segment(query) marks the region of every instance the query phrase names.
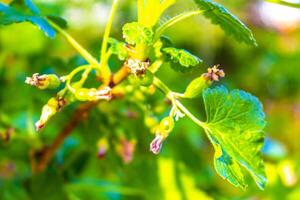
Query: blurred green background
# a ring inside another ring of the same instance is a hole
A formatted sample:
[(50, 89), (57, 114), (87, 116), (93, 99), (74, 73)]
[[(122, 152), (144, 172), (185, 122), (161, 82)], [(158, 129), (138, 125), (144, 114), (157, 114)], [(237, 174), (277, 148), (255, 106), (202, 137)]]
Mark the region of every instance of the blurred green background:
[[(207, 65), (220, 64), (227, 74), (222, 83), (232, 89), (237, 88), (245, 90), (258, 97), (262, 102), (267, 116), (266, 139), (263, 151), (269, 183), (265, 191), (260, 191), (248, 176), (250, 184), (246, 191), (236, 188), (218, 176), (213, 166), (213, 149), (203, 131), (189, 120), (184, 118), (177, 123), (175, 129), (165, 143), (160, 155), (156, 156), (149, 152), (149, 144), (154, 137), (144, 123), (147, 113), (142, 112), (136, 102), (152, 105), (153, 113), (160, 119), (166, 115), (169, 107), (163, 96), (158, 93), (149, 97), (130, 94), (123, 99), (108, 103), (99, 104), (74, 130), (59, 149), (45, 172), (35, 175), (31, 172), (32, 153), (40, 150), (51, 143), (61, 129), (71, 118), (78, 103), (67, 107), (53, 119), (41, 133), (35, 133), (34, 123), (39, 117), (42, 107), (56, 91), (40, 91), (23, 83), (25, 78), (37, 72), (46, 73), (66, 74), (84, 61), (66, 41), (59, 35), (53, 40), (46, 38), (38, 29), (27, 23), (0, 27), (0, 135), (0, 200), (58, 200), (62, 199), (81, 200), (107, 199), (111, 200), (128, 199), (165, 199), (169, 200), (228, 199), (286, 199), (295, 200), (300, 199), (300, 187), (299, 183), (300, 169), (300, 74), (300, 10), (260, 1), (223, 1), (218, 1), (244, 21), (253, 31), (259, 45), (256, 49), (238, 43), (224, 34), (219, 27), (212, 25), (203, 17), (194, 17), (178, 24), (166, 33), (178, 48), (186, 48), (203, 59)], [(36, 0), (37, 5), (47, 14), (55, 14), (63, 16), (69, 23), (68, 31), (96, 56), (100, 50), (101, 40), (112, 0)], [(168, 66), (163, 66), (159, 74), (172, 89), (182, 91), (193, 78), (206, 71), (204, 67), (195, 72), (186, 74), (176, 73)], [(123, 0), (116, 16), (112, 34), (116, 38), (121, 39), (121, 26), (127, 22), (136, 20), (135, 0)], [(195, 8), (194, 2), (187, 0), (180, 1), (164, 14), (166, 19), (180, 12)], [(185, 103), (192, 111), (205, 121), (202, 99), (199, 98)], [(97, 154), (100, 146), (104, 144), (108, 146), (105, 156), (100, 158)], [(121, 64), (111, 59), (112, 68), (117, 69)], [(134, 148), (133, 155), (125, 155), (127, 148)], [(4, 135), (11, 132), (11, 139), (7, 142)]]

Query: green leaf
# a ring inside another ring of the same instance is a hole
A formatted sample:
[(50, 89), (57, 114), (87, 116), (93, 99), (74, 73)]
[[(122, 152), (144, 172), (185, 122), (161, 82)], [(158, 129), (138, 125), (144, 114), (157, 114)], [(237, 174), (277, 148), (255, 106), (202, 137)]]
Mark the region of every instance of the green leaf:
[(123, 26), (123, 36), (128, 44), (134, 45), (137, 44), (142, 44), (147, 45), (149, 46), (153, 44), (154, 34), (151, 28), (149, 28), (137, 22), (131, 22), (133, 23), (128, 23)]
[(207, 115), (207, 121), (205, 124), (205, 129), (210, 139), (214, 145), (216, 152), (220, 152), (220, 149), (215, 147), (219, 145), (221, 149), (221, 154), (215, 160), (216, 169), (221, 176), (226, 179), (234, 185), (244, 187), (244, 182), (239, 168), (242, 166), (249, 171), (257, 184), (262, 190), (265, 186), (267, 181), (266, 178), (263, 161), (261, 154), (261, 150), (264, 140), (264, 134), (263, 129), (265, 126), (265, 121), (262, 106), (258, 99), (250, 94), (240, 90), (232, 90), (230, 93), (225, 87), (221, 86), (213, 89), (208, 89), (203, 92), (203, 96)]
[(189, 71), (195, 67), (199, 66), (203, 61), (201, 59), (187, 51), (188, 50), (174, 48), (172, 47), (162, 48), (163, 53), (166, 55), (168, 61), (172, 62), (171, 67), (176, 71), (186, 72)]
[(0, 3), (0, 25), (8, 25), (14, 23), (26, 22), (30, 22), (36, 26), (48, 36), (48, 37), (53, 38), (54, 38), (56, 34), (54, 30), (46, 20), (40, 16), (34, 15), (30, 15), (17, 10), (9, 6), (3, 5), (5, 4)]
[(108, 43), (110, 44), (110, 48), (109, 48), (112, 53), (113, 54), (117, 55), (120, 60), (124, 60), (128, 57), (128, 53), (125, 46), (127, 45), (123, 42), (121, 42), (113, 38), (109, 38)]
[(242, 22), (235, 16), (228, 11), (227, 9), (220, 5), (210, 0), (194, 0), (195, 2), (204, 13), (203, 13), (205, 17), (210, 19), (212, 23), (218, 25), (224, 30), (226, 34), (230, 35), (238, 41), (243, 42), (249, 45), (253, 45), (256, 46), (257, 44), (255, 39), (250, 29)]

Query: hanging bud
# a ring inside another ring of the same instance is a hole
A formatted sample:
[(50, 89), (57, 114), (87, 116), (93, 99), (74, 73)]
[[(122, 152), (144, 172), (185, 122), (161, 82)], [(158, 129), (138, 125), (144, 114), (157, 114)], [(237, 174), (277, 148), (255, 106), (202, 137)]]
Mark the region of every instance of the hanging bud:
[(170, 132), (174, 129), (174, 122), (173, 118), (169, 116), (170, 117), (167, 117), (162, 120), (161, 121), (159, 126), (156, 131), (156, 135), (152, 142), (151, 141), (150, 147), (150, 151), (155, 154), (159, 154), (161, 150), (162, 146), (163, 143), (165, 139), (169, 136)]
[(155, 154), (156, 154), (156, 155), (160, 153), (162, 146), (163, 142), (165, 139), (165, 137), (164, 136), (160, 134), (156, 134), (156, 135), (153, 141), (151, 142), (150, 147), (150, 151)]
[(65, 106), (66, 102), (64, 98), (60, 97), (52, 97), (42, 109), (42, 113), (39, 121), (36, 122), (35, 125), (37, 131), (41, 130), (49, 120), (52, 116), (53, 116)]
[(97, 156), (99, 159), (103, 159), (106, 155), (107, 151), (109, 147), (109, 146), (108, 142), (106, 138), (102, 138), (98, 141), (97, 145), (98, 149)]
[(105, 87), (105, 88), (98, 90), (94, 88), (89, 89), (85, 88), (81, 88), (76, 90), (75, 95), (76, 98), (80, 101), (89, 101), (106, 100), (110, 100), (112, 97), (112, 89), (109, 87)]
[(184, 94), (184, 97), (187, 98), (194, 98), (200, 94), (201, 94), (203, 90), (207, 88), (215, 81), (219, 81), (219, 79), (225, 77), (225, 74), (223, 70), (222, 69), (218, 69), (219, 65), (215, 65), (214, 67), (210, 68), (208, 68), (208, 72), (201, 75), (203, 76), (200, 77), (195, 79), (188, 85)]
[(40, 74), (36, 73), (31, 76), (33, 77), (27, 77), (25, 81), (25, 83), (29, 84), (30, 85), (35, 86), (40, 89), (42, 90), (47, 89), (55, 89), (59, 87), (61, 83), (59, 77), (54, 74), (38, 75)]
[(150, 64), (150, 62), (148, 61), (142, 61), (135, 59), (130, 58), (126, 61), (125, 65), (130, 69), (131, 73), (137, 76), (139, 76), (145, 74), (145, 73), (148, 68)]

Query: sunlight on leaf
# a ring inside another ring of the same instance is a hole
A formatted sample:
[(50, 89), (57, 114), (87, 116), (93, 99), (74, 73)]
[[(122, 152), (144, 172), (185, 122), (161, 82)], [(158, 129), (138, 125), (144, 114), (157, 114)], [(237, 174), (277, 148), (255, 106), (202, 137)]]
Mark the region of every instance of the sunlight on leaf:
[(266, 186), (266, 178), (263, 161), (261, 153), (261, 149), (263, 145), (264, 137), (263, 129), (265, 126), (265, 121), (262, 106), (258, 99), (250, 94), (240, 90), (232, 90), (230, 93), (225, 87), (221, 86), (213, 89), (208, 89), (204, 91), (203, 95), (207, 116), (206, 131), (214, 146), (216, 151), (223, 152), (215, 159), (215, 165), (217, 170), (221, 176), (229, 181), (234, 185), (244, 187), (244, 182), (240, 170), (240, 166), (244, 167), (249, 171), (259, 187), (262, 189)]
[(235, 16), (228, 11), (227, 9), (220, 5), (210, 0), (194, 0), (201, 10), (205, 10), (204, 15), (205, 17), (210, 19), (212, 23), (218, 25), (224, 30), (226, 34), (230, 35), (235, 39), (240, 42), (244, 42), (245, 44), (252, 45), (256, 46), (257, 44), (255, 39), (250, 29), (242, 22)]

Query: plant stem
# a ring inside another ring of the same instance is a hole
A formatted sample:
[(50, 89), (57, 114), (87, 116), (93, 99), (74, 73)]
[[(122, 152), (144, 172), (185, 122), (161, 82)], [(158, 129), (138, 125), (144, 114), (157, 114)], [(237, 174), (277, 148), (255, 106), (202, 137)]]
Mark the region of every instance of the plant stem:
[(39, 162), (33, 165), (33, 172), (35, 173), (43, 171), (47, 166), (49, 162), (50, 162), (56, 151), (64, 141), (66, 137), (70, 135), (75, 127), (76, 127), (83, 118), (85, 118), (90, 109), (91, 109), (97, 104), (94, 102), (90, 102), (85, 104), (84, 104), (76, 110), (70, 122), (63, 128), (55, 139), (53, 143), (47, 148), (45, 150), (42, 154), (40, 159)]
[[(92, 108), (98, 104), (98, 102), (88, 102), (79, 107), (75, 112), (72, 119), (69, 122), (59, 133), (56, 137), (52, 144), (42, 152), (40, 159), (38, 163), (35, 162), (33, 155), (30, 155), (32, 163), (32, 171), (35, 173), (43, 171), (47, 166), (60, 146), (64, 141), (66, 137), (67, 137), (71, 134), (73, 130), (80, 122), (82, 120), (86, 117), (88, 113)], [(119, 84), (120, 83), (127, 77), (129, 73), (127, 68), (128, 67), (124, 66), (112, 77), (113, 83), (111, 83), (112, 87)]]
[(110, 14), (105, 30), (102, 42), (101, 50), (100, 55), (100, 67), (99, 69), (100, 75), (104, 83), (107, 84), (109, 83), (111, 74), (111, 71), (109, 67), (108, 62), (109, 57), (107, 55), (107, 51), (108, 41), (110, 34), (113, 22), (119, 0), (114, 0), (112, 6)]
[(172, 92), (159, 78), (155, 77), (154, 76), (153, 84), (158, 88), (164, 93), (166, 94), (166, 96), (172, 100), (172, 98), (170, 96)]
[(191, 11), (180, 14), (172, 18), (159, 27), (156, 31), (155, 38), (155, 42), (160, 37), (162, 33), (175, 24), (185, 19), (193, 16), (198, 15), (204, 12), (203, 10), (199, 10), (195, 11)]
[(176, 102), (176, 106), (184, 113), (194, 122), (198, 125), (206, 130), (207, 128), (206, 124), (203, 122), (197, 119), (199, 118), (196, 117), (183, 105), (182, 104), (179, 100), (174, 101)]
[(138, 21), (141, 23), (143, 20), (144, 6), (144, 0), (138, 0)]
[(159, 78), (155, 77), (154, 78), (153, 84), (158, 88), (164, 93), (166, 94), (168, 98), (172, 101), (173, 106), (175, 106), (181, 110), (187, 116), (194, 122), (198, 125), (206, 130), (207, 128), (206, 124), (205, 123), (201, 121), (190, 112), (179, 100), (177, 100), (174, 94), (174, 92), (169, 89)]
[(298, 3), (293, 3), (281, 0), (265, 0), (265, 1), (278, 4), (291, 7), (296, 8), (300, 8), (300, 4)]
[(70, 35), (65, 31), (62, 29), (56, 24), (50, 20), (49, 21), (49, 22), (57, 31), (63, 35), (66, 39), (86, 60), (89, 64), (97, 66), (99, 64), (95, 58), (84, 48)]

